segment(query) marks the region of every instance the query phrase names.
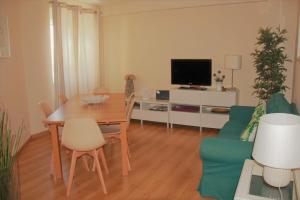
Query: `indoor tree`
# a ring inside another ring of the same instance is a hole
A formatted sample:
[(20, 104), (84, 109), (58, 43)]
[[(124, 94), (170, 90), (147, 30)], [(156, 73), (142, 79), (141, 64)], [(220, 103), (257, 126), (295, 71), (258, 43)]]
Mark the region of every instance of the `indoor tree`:
[(286, 75), (285, 73), (287, 69), (284, 67), (285, 62), (289, 60), (285, 51), (284, 43), (287, 39), (285, 35), (287, 32), (284, 28), (282, 31), (279, 27), (274, 30), (269, 27), (265, 28), (261, 28), (259, 31), (259, 35), (256, 42), (257, 47), (254, 52), (251, 54), (254, 59), (254, 64), (256, 69), (257, 77), (253, 86), (254, 89), (254, 93), (260, 100), (267, 101), (273, 93), (280, 92), (284, 92), (288, 87), (284, 84), (286, 79)]

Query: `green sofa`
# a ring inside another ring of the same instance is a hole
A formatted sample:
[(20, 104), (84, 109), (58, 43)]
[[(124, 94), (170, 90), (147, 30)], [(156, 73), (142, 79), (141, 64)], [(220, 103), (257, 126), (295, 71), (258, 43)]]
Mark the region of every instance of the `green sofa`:
[[(229, 120), (220, 131), (217, 137), (213, 137), (205, 138), (200, 146), (200, 157), (203, 163), (201, 180), (198, 189), (202, 197), (212, 197), (221, 200), (232, 200), (234, 196), (240, 175), (245, 159), (251, 159), (253, 144), (252, 142), (244, 142), (240, 140), (240, 135), (251, 119), (254, 107), (244, 106), (231, 106)], [(267, 104), (267, 113), (283, 112), (288, 113), (298, 114), (297, 110), (294, 104), (289, 104), (281, 93), (277, 93), (271, 97), (271, 99)]]

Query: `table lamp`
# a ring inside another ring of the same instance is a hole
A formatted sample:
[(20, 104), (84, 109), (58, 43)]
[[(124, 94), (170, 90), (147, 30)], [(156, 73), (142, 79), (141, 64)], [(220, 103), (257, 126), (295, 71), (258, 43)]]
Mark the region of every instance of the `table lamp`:
[(261, 117), (260, 120), (254, 145), (252, 156), (257, 162), (263, 165), (263, 177), (266, 183), (272, 186), (277, 187), (284, 187), (288, 185), (291, 179), (292, 175), (292, 169), (300, 168), (300, 117), (296, 115), (289, 114), (283, 113), (274, 113), (270, 114), (267, 114)]
[(232, 71), (232, 76), (231, 89), (234, 89), (233, 84), (233, 71), (236, 70), (241, 69), (242, 61), (242, 56), (240, 55), (225, 55), (224, 62), (224, 64), (225, 68), (233, 70)]

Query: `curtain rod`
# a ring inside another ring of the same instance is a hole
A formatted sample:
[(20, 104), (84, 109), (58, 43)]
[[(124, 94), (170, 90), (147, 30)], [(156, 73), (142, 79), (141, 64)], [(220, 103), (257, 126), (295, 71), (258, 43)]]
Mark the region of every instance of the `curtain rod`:
[(78, 8), (81, 11), (79, 12), (92, 13), (97, 13), (101, 14), (102, 13), (99, 9), (95, 8), (85, 8), (79, 5), (73, 5), (63, 2), (52, 0), (48, 2), (51, 4), (55, 4), (56, 2), (58, 6), (67, 8), (74, 9)]

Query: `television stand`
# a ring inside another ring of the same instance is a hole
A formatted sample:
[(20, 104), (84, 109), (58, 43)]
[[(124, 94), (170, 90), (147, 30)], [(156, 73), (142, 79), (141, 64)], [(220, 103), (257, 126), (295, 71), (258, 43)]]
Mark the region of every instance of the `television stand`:
[(180, 86), (179, 89), (184, 89), (195, 90), (199, 90), (203, 91), (207, 90), (207, 88), (199, 86)]

